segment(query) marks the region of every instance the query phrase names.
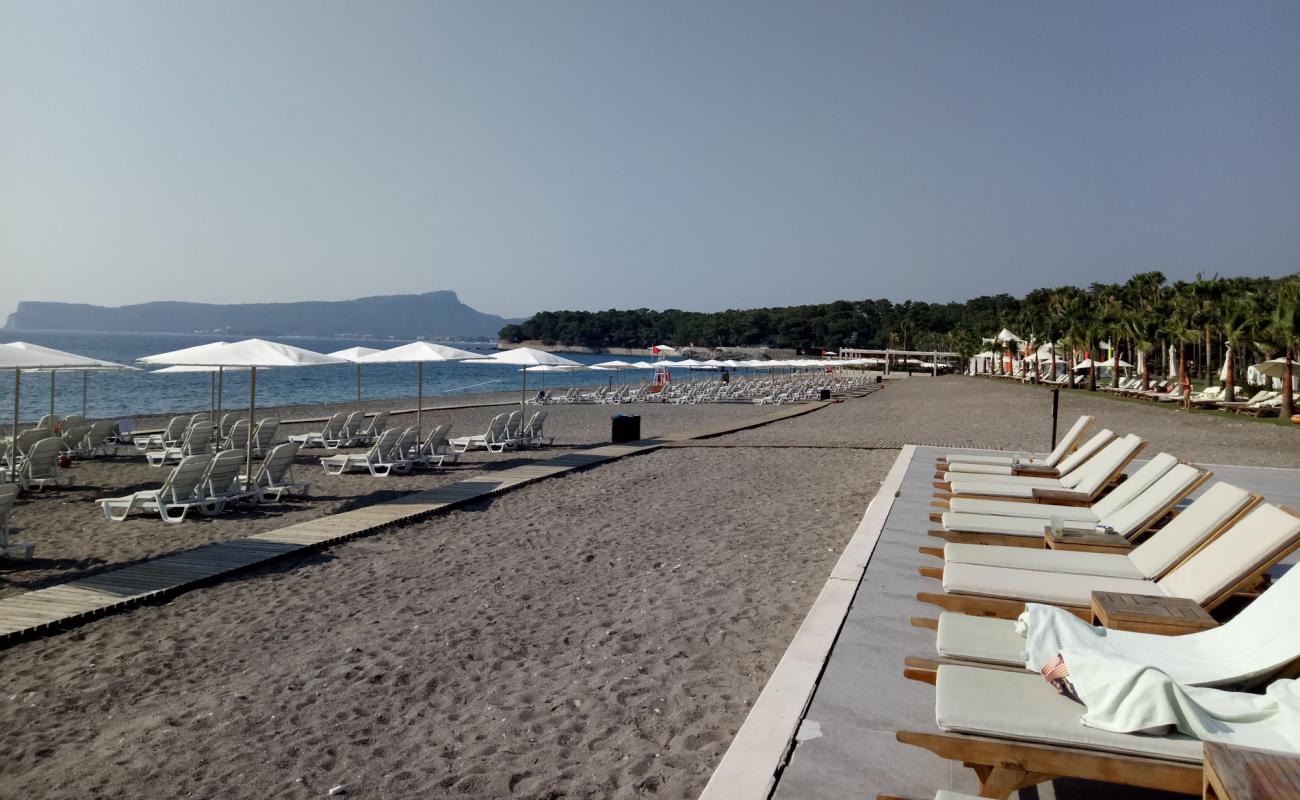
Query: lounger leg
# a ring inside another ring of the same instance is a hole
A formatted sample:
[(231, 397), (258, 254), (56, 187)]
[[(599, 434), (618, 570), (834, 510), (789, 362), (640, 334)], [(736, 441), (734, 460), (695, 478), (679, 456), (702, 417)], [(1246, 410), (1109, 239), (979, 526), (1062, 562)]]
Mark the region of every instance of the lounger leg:
[(975, 765), (974, 769), (981, 782), (979, 797), (1005, 799), (1018, 790), (1050, 780), (1053, 776), (1029, 772), (1014, 766), (1004, 766), (992, 767), (985, 765)]

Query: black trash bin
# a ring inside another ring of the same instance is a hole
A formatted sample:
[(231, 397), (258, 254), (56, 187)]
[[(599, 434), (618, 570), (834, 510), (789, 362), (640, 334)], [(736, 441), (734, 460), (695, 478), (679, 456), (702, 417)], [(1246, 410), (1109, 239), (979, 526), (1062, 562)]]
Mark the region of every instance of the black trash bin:
[(829, 401), (831, 398), (831, 389), (821, 389), (819, 394), (820, 400), (825, 401)]
[(617, 414), (611, 417), (611, 441), (617, 443), (635, 441), (641, 439), (640, 428), (640, 417), (636, 415)]

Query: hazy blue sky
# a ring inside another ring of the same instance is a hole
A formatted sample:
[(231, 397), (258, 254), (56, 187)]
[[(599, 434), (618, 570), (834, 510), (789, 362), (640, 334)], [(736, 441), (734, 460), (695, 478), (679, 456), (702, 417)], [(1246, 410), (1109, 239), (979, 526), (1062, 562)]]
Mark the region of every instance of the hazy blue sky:
[(1168, 274), (1285, 274), (1300, 265), (1300, 3), (1120, 2), (605, 2), (61, 2), (0, 0), (0, 312), (26, 298), (117, 304), (154, 299), (261, 300), (326, 299), (450, 288), (480, 310), (518, 316), (543, 308), (676, 307), (704, 310), (879, 296), (942, 300), (1070, 282), (1122, 279), (1135, 271), (1161, 267)]

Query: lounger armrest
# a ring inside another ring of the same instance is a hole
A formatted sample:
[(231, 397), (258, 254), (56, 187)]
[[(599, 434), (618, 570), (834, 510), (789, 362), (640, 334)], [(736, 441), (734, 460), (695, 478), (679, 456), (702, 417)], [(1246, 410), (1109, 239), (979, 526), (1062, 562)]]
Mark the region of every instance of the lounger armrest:
[(1062, 489), (1038, 487), (1033, 487), (1032, 492), (1033, 499), (1040, 502), (1057, 503), (1086, 503), (1092, 498), (1088, 493), (1067, 489)]

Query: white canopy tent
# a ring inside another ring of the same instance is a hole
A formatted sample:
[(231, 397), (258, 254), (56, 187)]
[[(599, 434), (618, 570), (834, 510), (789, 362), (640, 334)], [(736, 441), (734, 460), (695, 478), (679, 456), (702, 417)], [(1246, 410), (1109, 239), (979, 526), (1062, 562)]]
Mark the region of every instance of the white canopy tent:
[[(1117, 366), (1122, 369), (1131, 368), (1132, 365), (1120, 359), (1116, 364), (1116, 357), (1112, 356), (1112, 358), (1101, 362), (1096, 362), (1096, 368), (1109, 368), (1113, 369)], [(1085, 359), (1074, 366), (1072, 370), (1076, 371), (1090, 369), (1094, 363), (1092, 359)]]
[(479, 354), (427, 341), (419, 340), (386, 350), (376, 352), (356, 359), (357, 363), (417, 363), (417, 435), (422, 438), (423, 384), (423, 371), (425, 362), (462, 362), (480, 358)]
[(361, 359), (382, 351), (378, 349), (358, 346), (329, 353), (330, 356), (353, 362), (355, 366), (355, 377), (357, 396), (357, 403), (361, 402), (362, 398)]
[(252, 462), (253, 434), (255, 427), (255, 409), (257, 368), (286, 368), (348, 363), (342, 359), (289, 345), (254, 338), (234, 343), (221, 342), (189, 348), (179, 351), (143, 357), (139, 361), (151, 364), (220, 367), (248, 367), (250, 372), (249, 401), (249, 434), (246, 445), (245, 477), (249, 482), (253, 480)]

